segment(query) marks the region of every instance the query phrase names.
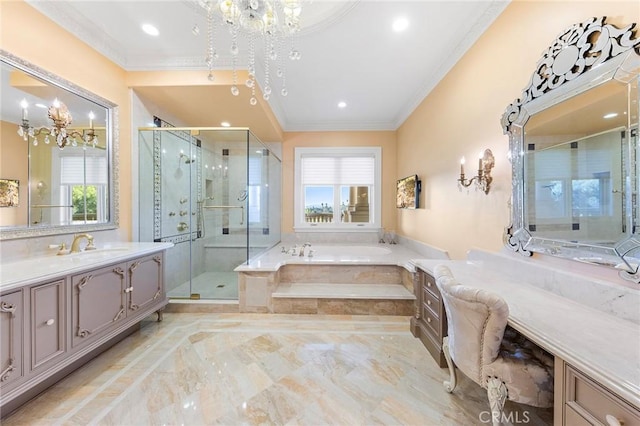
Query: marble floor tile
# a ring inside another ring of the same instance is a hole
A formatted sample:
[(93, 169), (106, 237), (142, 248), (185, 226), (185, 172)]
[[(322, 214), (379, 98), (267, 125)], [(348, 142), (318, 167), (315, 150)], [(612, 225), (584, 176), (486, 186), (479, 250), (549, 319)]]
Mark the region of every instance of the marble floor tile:
[[(419, 341), (409, 333), (409, 318), (392, 316), (167, 313), (163, 322), (158, 323), (150, 319), (143, 322), (141, 329), (64, 379), (1, 421), (4, 426), (24, 425), (232, 425), (482, 425), (482, 413), (488, 410), (486, 394), (479, 386), (459, 374), (459, 386), (452, 395), (445, 392), (441, 382), (449, 377), (447, 370), (439, 368)], [(527, 412), (528, 425), (552, 424), (552, 409), (542, 410), (507, 402), (506, 411)]]

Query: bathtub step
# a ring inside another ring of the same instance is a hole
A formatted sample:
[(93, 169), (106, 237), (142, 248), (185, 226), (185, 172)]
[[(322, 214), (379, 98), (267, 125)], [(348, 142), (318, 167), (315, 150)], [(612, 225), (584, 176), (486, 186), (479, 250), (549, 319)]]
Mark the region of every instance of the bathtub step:
[(342, 284), (330, 283), (326, 284), (312, 283), (281, 283), (272, 295), (272, 301), (271, 312), (282, 314), (315, 314), (338, 315), (395, 315), (408, 316), (413, 314), (415, 296), (400, 284)]
[(281, 283), (272, 295), (273, 298), (316, 298), (339, 299), (371, 299), (394, 300), (415, 300), (415, 296), (408, 291), (405, 287), (399, 284), (362, 284), (310, 283)]

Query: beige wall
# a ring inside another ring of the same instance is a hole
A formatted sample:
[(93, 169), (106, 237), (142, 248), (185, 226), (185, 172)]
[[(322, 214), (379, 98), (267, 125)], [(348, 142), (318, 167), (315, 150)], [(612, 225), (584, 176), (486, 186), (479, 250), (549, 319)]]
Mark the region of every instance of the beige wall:
[(34, 64), (45, 70), (63, 78), (118, 105), (120, 119), (119, 123), (120, 171), (119, 185), (120, 197), (120, 227), (124, 238), (131, 238), (131, 171), (130, 102), (125, 71), (78, 39), (41, 14), (21, 0), (0, 0), (0, 47), (18, 57)]
[(0, 207), (0, 226), (6, 226), (27, 225), (28, 189), (28, 142), (25, 142), (17, 133), (17, 126), (13, 123), (0, 121), (0, 152), (5, 153), (11, 153), (11, 155), (3, 154), (0, 158), (0, 179), (15, 179), (19, 180), (19, 205), (16, 207)]
[[(619, 26), (640, 21), (640, 1), (635, 0), (626, 2), (606, 1), (516, 1), (511, 3), (492, 25), (403, 124), (397, 131), (398, 153), (397, 177), (417, 172), (422, 180), (424, 207), (416, 211), (405, 210), (398, 212), (397, 229), (399, 234), (448, 250), (452, 258), (464, 258), (468, 249), (475, 247), (497, 252), (503, 245), (504, 228), (509, 224), (510, 218), (508, 203), (511, 192), (511, 168), (507, 159), (508, 137), (502, 134), (500, 119), (507, 106), (522, 94), (542, 53), (564, 29), (593, 16), (608, 16), (610, 22)], [(459, 163), (462, 156), (466, 156), (468, 175), (475, 167), (479, 151), (486, 148), (492, 149), (496, 160), (493, 185), (488, 195), (472, 190), (458, 191), (456, 180), (459, 176)]]
[(292, 233), (294, 221), (294, 148), (299, 147), (344, 147), (373, 146), (382, 148), (382, 225), (388, 230), (395, 230), (396, 218), (395, 196), (396, 168), (396, 133), (392, 131), (355, 131), (351, 132), (307, 132), (285, 133), (282, 149), (282, 233)]

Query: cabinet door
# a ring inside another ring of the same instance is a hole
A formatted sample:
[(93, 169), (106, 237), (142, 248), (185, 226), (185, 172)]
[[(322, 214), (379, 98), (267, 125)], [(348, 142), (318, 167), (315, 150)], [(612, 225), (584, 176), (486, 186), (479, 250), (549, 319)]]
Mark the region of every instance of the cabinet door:
[(5, 295), (0, 297), (0, 386), (4, 387), (23, 376), (23, 341), (22, 337), (23, 323), (23, 294), (21, 290)]
[(30, 289), (31, 321), (30, 327), (31, 337), (31, 369), (34, 369), (65, 353), (65, 332), (66, 328), (65, 313), (66, 308), (65, 297), (65, 279), (50, 283), (36, 286)]
[(75, 346), (89, 340), (121, 319), (125, 317), (126, 264), (123, 263), (72, 277), (72, 326), (73, 332), (72, 345)]
[(128, 312), (134, 312), (154, 303), (163, 296), (163, 268), (162, 255), (158, 254), (150, 256), (144, 257), (132, 262), (128, 263), (129, 279), (129, 286), (127, 290), (129, 295), (128, 304)]

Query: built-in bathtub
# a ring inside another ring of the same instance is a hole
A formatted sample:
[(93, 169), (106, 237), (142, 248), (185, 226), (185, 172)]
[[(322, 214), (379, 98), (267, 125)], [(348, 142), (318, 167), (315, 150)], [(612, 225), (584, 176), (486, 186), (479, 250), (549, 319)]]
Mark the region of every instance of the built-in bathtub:
[[(304, 248), (304, 256), (300, 256), (302, 244), (280, 244), (247, 263), (235, 269), (239, 274), (239, 303), (241, 312), (278, 313), (361, 314), (412, 315), (415, 297), (413, 291), (413, 270), (412, 259), (425, 258), (424, 254), (401, 245), (371, 244), (342, 245), (336, 244), (313, 244)], [(448, 259), (446, 252), (435, 249), (432, 258)]]

